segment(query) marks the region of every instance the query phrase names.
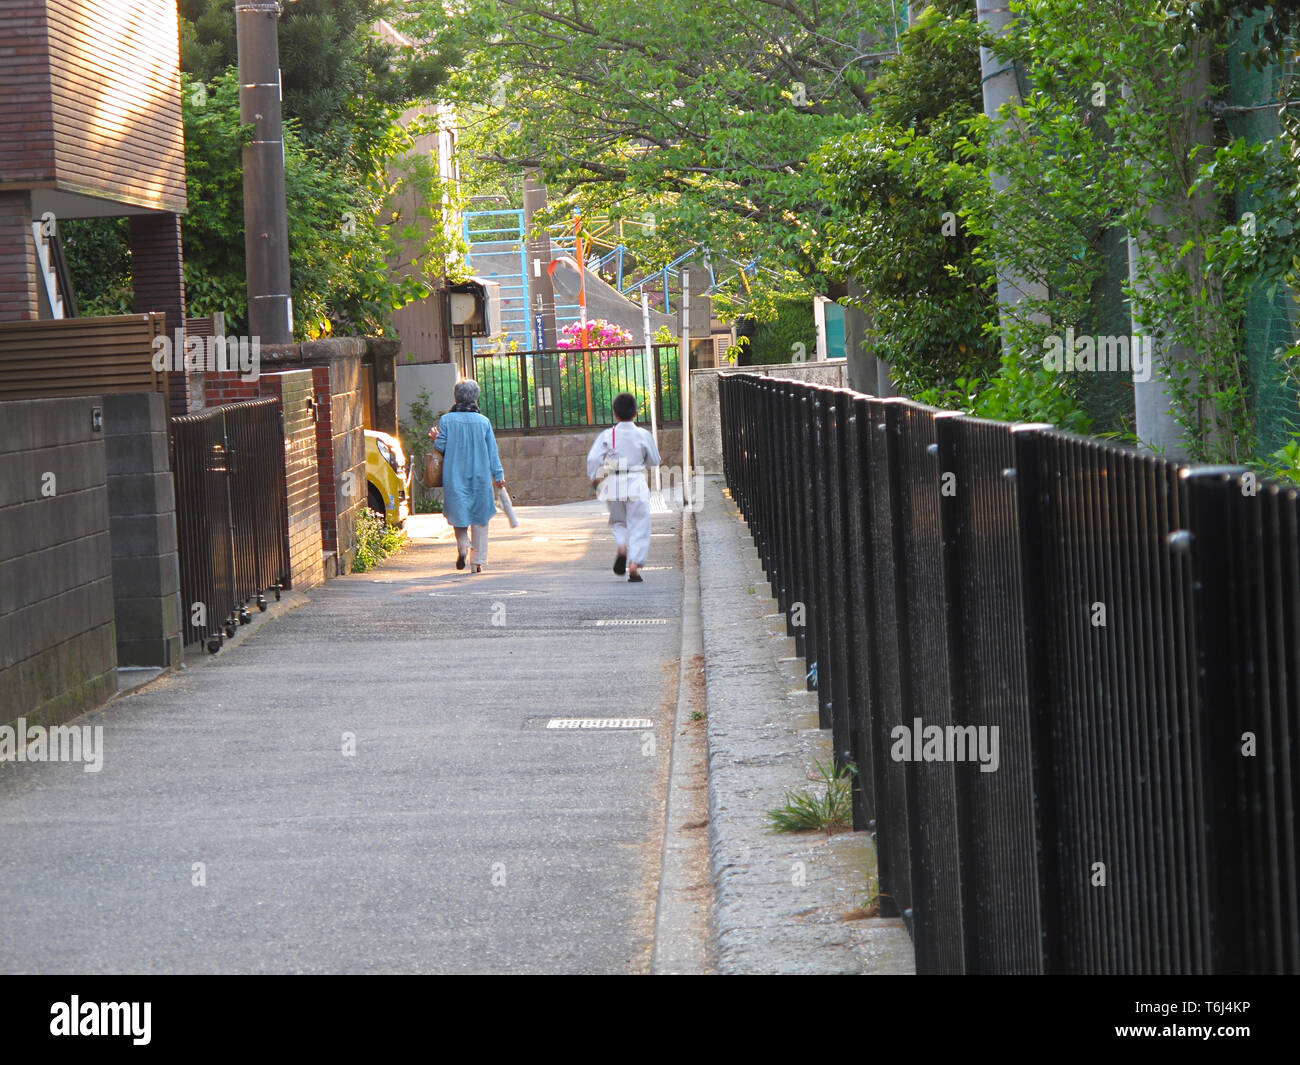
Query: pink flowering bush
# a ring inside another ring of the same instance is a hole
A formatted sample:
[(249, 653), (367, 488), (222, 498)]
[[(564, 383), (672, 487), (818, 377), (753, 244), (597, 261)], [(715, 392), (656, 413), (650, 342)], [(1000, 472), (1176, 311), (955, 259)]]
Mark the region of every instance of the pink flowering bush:
[(618, 326), (603, 319), (596, 319), (587, 321), (585, 345), (582, 324), (577, 321), (568, 324), (560, 332), (560, 337), (557, 342), (558, 347), (567, 349), (623, 347), (632, 344), (633, 340), (632, 334)]

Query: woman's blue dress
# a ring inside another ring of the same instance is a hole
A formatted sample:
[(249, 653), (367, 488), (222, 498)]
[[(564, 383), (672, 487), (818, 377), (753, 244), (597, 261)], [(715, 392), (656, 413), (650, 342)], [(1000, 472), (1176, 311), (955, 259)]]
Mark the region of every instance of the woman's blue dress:
[(451, 411), (442, 416), (434, 446), (445, 455), (443, 473), (444, 515), (453, 528), (487, 524), (496, 511), (494, 484), (504, 476), (493, 431), (489, 420), (481, 414), (467, 411)]

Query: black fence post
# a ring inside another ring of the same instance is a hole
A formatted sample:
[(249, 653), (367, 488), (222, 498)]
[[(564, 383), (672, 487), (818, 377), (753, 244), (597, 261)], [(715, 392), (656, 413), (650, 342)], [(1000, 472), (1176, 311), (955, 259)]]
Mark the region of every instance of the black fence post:
[(826, 431), (821, 463), (828, 488), (827, 513), (827, 561), (825, 566), (828, 585), (828, 668), (825, 675), (830, 689), (832, 743), (836, 770), (849, 773), (856, 769), (850, 738), (850, 700), (849, 641), (850, 617), (853, 606), (848, 597), (850, 559), (845, 533), (847, 487), (843, 462), (842, 420), (849, 401), (849, 393), (826, 390), (824, 415)]
[(817, 601), (817, 547), (815, 517), (816, 499), (816, 487), (812, 472), (811, 457), (814, 453), (813, 405), (810, 391), (805, 384), (798, 390), (797, 423), (796, 428), (799, 477), (799, 512), (801, 559), (801, 599), (804, 628), (804, 647), (803, 656), (807, 667), (806, 686), (809, 691), (816, 690), (815, 669), (820, 650), (817, 617), (819, 607)]
[(1029, 716), (1029, 750), (1032, 761), (1034, 831), (1038, 841), (1036, 866), (1040, 964), (1042, 973), (1053, 974), (1064, 972), (1062, 941), (1058, 779), (1061, 771), (1056, 755), (1050, 630), (1051, 600), (1044, 549), (1055, 532), (1047, 518), (1050, 511), (1050, 484), (1043, 455), (1045, 424), (1025, 423), (1011, 427), (1017, 494), (1016, 531), (1020, 546), (1020, 610), (1024, 623)]
[(1191, 556), (1201, 738), (1198, 762), (1202, 772), (1208, 882), (1209, 970), (1221, 973), (1300, 973), (1300, 842), (1294, 803), (1300, 791), (1300, 716), (1296, 715), (1300, 689), (1300, 525), (1295, 487), (1259, 484), (1254, 474), (1233, 466), (1185, 470), (1190, 517), (1184, 548)]
[(851, 607), (846, 659), (850, 670), (849, 693), (849, 744), (857, 770), (853, 780), (853, 807), (854, 829), (873, 829), (878, 807), (875, 796), (875, 755), (872, 734), (873, 693), (877, 678), (875, 630), (869, 615), (874, 600), (871, 560), (871, 496), (865, 458), (870, 442), (871, 417), (864, 398), (850, 393), (846, 401), (847, 410), (844, 420), (844, 465), (846, 490), (846, 531), (849, 571), (845, 590)]
[[(815, 685), (837, 752), (860, 765), (854, 822), (876, 828), (882, 915), (905, 915), (922, 972), (1300, 972), (1300, 847), (1295, 813), (1300, 655), (1300, 489), (1257, 482), (1239, 468), (1186, 470), (1161, 458), (1036, 425), (1010, 426), (812, 386), (745, 376), (719, 382), (726, 472)], [(913, 733), (935, 725), (949, 740), (943, 757), (897, 757), (896, 733)], [(1003, 738), (995, 771), (970, 758), (970, 733), (996, 725)], [(967, 757), (952, 751), (964, 735)]]
[(527, 354), (522, 353), (517, 355), (517, 361), (519, 377), (520, 415), (521, 428), (525, 430), (532, 429), (530, 411), (530, 390), (528, 378)]
[(812, 614), (816, 637), (816, 659), (810, 665), (811, 681), (818, 692), (819, 726), (828, 730), (832, 725), (832, 686), (829, 675), (831, 652), (830, 642), (831, 620), (830, 597), (832, 588), (830, 572), (829, 541), (829, 486), (826, 479), (825, 458), (826, 444), (824, 392), (821, 388), (809, 387), (810, 419), (808, 444), (809, 474), (812, 491), (810, 559), (813, 568), (811, 591), (815, 604)]
[(265, 606), (263, 591), (286, 585), (290, 568), (285, 510), (284, 441), (279, 399), (268, 398), (238, 402), (171, 419), (171, 450), (177, 514), (178, 547), (185, 645), (205, 641), (212, 653), (220, 648), (223, 635), (233, 636), (237, 624), (249, 621), (246, 604), (255, 598), (259, 607)]

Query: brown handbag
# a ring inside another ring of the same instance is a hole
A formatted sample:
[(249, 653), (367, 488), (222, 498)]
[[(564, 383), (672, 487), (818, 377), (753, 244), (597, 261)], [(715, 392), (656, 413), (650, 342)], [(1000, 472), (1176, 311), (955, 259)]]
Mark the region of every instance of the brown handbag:
[(443, 487), (443, 470), (445, 455), (434, 447), (426, 457), (423, 479), (423, 486), (427, 489)]

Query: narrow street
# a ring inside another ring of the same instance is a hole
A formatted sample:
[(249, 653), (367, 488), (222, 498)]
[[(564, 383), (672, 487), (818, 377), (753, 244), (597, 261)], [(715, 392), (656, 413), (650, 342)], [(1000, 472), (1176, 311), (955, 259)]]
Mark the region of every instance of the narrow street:
[[(489, 567), (479, 576), (454, 571), (455, 545), (441, 515), (412, 518), (410, 546), (372, 572), (335, 579), (225, 649), (80, 720), (103, 728), (103, 771), (87, 774), (79, 764), (0, 764), (0, 892), (7, 914), (0, 926), (0, 970), (13, 973), (348, 972), (645, 972), (650, 968), (673, 709), (677, 699), (682, 587), (678, 514), (657, 514), (645, 584), (629, 584), (609, 571), (614, 553), (601, 505), (520, 508), (521, 527), (493, 520)], [(653, 728), (547, 728), (558, 718), (650, 718)]]

